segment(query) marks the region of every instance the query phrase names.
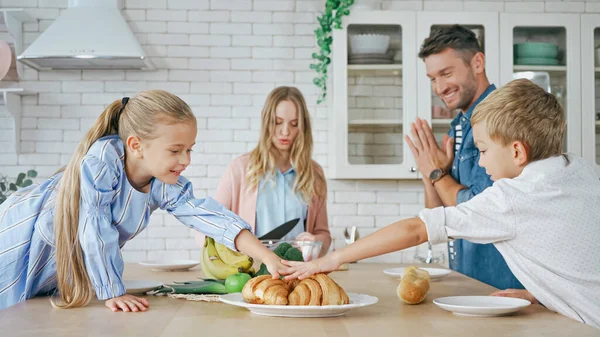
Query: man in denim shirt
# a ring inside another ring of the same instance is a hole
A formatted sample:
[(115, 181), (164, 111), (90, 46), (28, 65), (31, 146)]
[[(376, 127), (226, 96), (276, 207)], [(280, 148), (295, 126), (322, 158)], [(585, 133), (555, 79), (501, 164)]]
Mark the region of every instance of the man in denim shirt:
[[(470, 121), (475, 106), (494, 90), (495, 86), (490, 84), (485, 73), (485, 59), (474, 33), (465, 27), (455, 25), (436, 30), (424, 41), (419, 56), (425, 63), (427, 74), (431, 81), (433, 89), (449, 110), (459, 109), (461, 113), (451, 122), (451, 129), (442, 142), (442, 148), (439, 147), (427, 122), (417, 119), (412, 125), (412, 141), (407, 135), (406, 140), (411, 148), (425, 185), (425, 202), (427, 209), (442, 206), (453, 206), (471, 199), (493, 183), (483, 167), (478, 166), (479, 152), (474, 144)], [(492, 244), (476, 244), (460, 239), (449, 243), (449, 262), (450, 268), (471, 277), (500, 289), (516, 288), (524, 289), (520, 282), (515, 278), (501, 255)]]

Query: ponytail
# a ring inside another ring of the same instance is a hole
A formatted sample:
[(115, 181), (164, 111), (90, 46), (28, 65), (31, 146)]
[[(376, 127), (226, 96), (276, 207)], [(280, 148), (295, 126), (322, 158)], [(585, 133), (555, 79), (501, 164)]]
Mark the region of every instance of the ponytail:
[(53, 300), (52, 305), (57, 308), (71, 308), (85, 306), (91, 299), (94, 294), (85, 265), (81, 246), (78, 235), (79, 219), (81, 162), (93, 143), (104, 136), (117, 134), (119, 116), (123, 106), (121, 101), (117, 100), (110, 104), (98, 118), (93, 126), (79, 143), (60, 180), (60, 187), (57, 195), (54, 219), (54, 226), (56, 253), (58, 300)]

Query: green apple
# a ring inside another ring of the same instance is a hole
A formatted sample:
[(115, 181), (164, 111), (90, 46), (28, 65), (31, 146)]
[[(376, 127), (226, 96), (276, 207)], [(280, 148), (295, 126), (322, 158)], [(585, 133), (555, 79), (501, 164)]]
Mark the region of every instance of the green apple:
[(244, 286), (251, 278), (250, 274), (244, 273), (239, 273), (228, 276), (225, 281), (225, 286), (226, 290), (228, 293), (232, 293), (241, 292)]

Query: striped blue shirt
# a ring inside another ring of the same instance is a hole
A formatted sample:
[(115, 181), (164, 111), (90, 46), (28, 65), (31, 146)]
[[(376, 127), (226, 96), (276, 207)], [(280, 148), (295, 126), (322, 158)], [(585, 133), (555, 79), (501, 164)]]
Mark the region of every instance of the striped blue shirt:
[[(125, 294), (122, 276), (124, 265), (120, 248), (146, 228), (152, 212), (159, 208), (173, 215), (185, 225), (201, 232), (234, 249), (234, 240), (242, 229), (252, 230), (246, 222), (211, 198), (203, 199), (194, 199), (192, 184), (182, 176), (175, 185), (164, 184), (156, 178), (152, 180), (149, 193), (139, 192), (130, 185), (124, 171), (124, 147), (118, 136), (109, 136), (96, 141), (83, 159), (81, 166), (81, 179), (79, 221), (79, 237), (88, 274), (99, 300), (104, 300)], [(63, 173), (59, 173), (38, 185), (33, 185), (13, 193), (0, 207), (0, 309), (4, 308), (37, 295), (52, 293), (56, 287), (56, 268), (53, 219), (56, 193)]]

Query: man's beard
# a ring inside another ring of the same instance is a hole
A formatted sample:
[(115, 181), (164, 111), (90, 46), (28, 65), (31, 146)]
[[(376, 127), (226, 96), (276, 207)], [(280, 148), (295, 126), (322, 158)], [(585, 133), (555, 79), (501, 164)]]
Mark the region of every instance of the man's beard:
[[(477, 91), (477, 86), (475, 77), (471, 72), (469, 77), (470, 77), (468, 81), (465, 81), (464, 85), (460, 86), (458, 92), (461, 92), (460, 99), (454, 109), (459, 109), (463, 112), (467, 110), (472, 102)], [(447, 109), (450, 109), (443, 100), (442, 100)]]

